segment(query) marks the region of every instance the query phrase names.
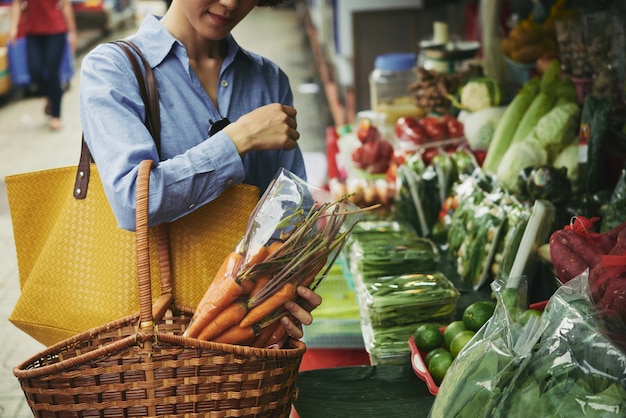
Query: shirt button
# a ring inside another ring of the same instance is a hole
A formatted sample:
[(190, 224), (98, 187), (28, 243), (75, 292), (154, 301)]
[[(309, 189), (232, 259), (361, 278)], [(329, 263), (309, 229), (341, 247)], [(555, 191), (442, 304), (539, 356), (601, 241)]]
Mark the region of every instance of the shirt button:
[(224, 87), (224, 88), (229, 86), (229, 84), (228, 80), (223, 79), (221, 82), (221, 86)]
[(189, 205), (189, 209), (193, 209), (195, 207), (195, 203), (194, 205), (193, 203)]
[(232, 179), (228, 179), (226, 183), (227, 186), (231, 186), (233, 184), (233, 180)]

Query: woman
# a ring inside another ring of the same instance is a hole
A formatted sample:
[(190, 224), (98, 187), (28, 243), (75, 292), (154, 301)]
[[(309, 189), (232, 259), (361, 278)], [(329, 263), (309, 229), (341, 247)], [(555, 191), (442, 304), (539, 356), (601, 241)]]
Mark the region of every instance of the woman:
[(64, 52), (68, 42), (73, 52), (77, 48), (77, 34), (71, 0), (13, 0), (11, 14), (11, 25), (9, 35), (9, 43), (13, 43), (18, 38), (18, 30), (23, 23), (25, 31), (29, 72), (33, 83), (42, 91), (46, 98), (44, 112), (50, 117), (49, 126), (54, 131), (62, 129), (61, 114), (61, 106), (63, 91), (59, 73)]
[[(81, 119), (86, 141), (99, 168), (100, 175), (120, 227), (134, 230), (135, 183), (139, 162), (148, 159), (159, 162), (151, 175), (149, 216), (152, 224), (172, 221), (213, 200), (232, 184), (244, 182), (265, 190), (279, 168), (283, 167), (306, 180), (303, 157), (297, 143), (299, 138), (288, 78), (276, 64), (239, 46), (229, 32), (257, 6), (277, 5), (281, 0), (174, 0), (163, 17), (147, 16), (135, 35), (129, 37), (142, 51), (154, 71), (159, 91), (161, 122), (161, 147), (159, 156), (153, 140), (144, 124), (145, 113), (135, 76), (127, 58), (118, 46), (108, 43), (96, 47), (84, 58), (81, 68)], [(304, 325), (312, 321), (309, 310), (288, 302), (285, 307)], [(321, 303), (320, 296), (303, 286), (297, 290), (313, 308)], [(296, 338), (302, 338), (302, 330), (285, 317), (284, 325), (288, 334)]]

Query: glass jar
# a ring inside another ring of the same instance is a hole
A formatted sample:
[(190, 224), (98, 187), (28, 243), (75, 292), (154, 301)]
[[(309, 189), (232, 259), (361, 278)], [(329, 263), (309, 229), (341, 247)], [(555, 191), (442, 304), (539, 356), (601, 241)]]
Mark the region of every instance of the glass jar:
[(370, 90), (370, 105), (372, 110), (383, 113), (388, 113), (392, 111), (394, 107), (405, 109), (416, 109), (416, 105), (409, 89), (410, 85), (417, 81), (417, 75), (415, 71), (417, 64), (417, 55), (413, 53), (390, 53), (377, 56), (375, 60), (374, 69), (370, 74), (369, 78)]

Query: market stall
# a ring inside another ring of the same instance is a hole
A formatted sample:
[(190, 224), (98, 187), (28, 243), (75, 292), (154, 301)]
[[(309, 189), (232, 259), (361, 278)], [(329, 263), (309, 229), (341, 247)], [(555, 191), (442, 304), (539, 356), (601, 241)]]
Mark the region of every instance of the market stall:
[[(501, 416), (506, 409), (516, 416), (526, 416), (530, 407), (539, 416), (622, 416), (626, 411), (625, 290), (626, 286), (625, 217), (623, 210), (626, 170), (626, 23), (624, 6), (615, 2), (559, 1), (528, 2), (528, 13), (509, 16), (504, 32), (482, 20), (482, 34), (499, 33), (500, 37), (486, 41), (455, 36), (446, 20), (431, 21), (432, 37), (416, 39), (417, 51), (405, 48), (390, 49), (378, 55), (369, 70), (369, 108), (356, 111), (353, 119), (327, 129), (328, 188), (335, 197), (347, 196), (358, 206), (382, 205), (356, 225), (337, 262), (337, 272), (349, 286), (334, 294), (353, 295), (351, 319), (359, 318), (364, 350), (370, 362), (321, 365), (318, 370), (302, 369), (299, 407), (304, 417), (318, 416), (313, 408), (320, 386), (332, 388), (329, 402), (338, 410), (354, 410), (364, 385), (380, 386), (379, 375), (396, 367), (395, 383), (415, 390), (407, 395), (390, 383), (384, 397), (430, 411), (431, 416)], [(332, 336), (335, 342), (355, 330), (339, 330), (331, 301), (319, 307), (322, 318), (314, 337)], [(502, 2), (480, 1), (474, 17), (500, 17)], [(341, 350), (341, 344), (328, 341), (309, 349)]]

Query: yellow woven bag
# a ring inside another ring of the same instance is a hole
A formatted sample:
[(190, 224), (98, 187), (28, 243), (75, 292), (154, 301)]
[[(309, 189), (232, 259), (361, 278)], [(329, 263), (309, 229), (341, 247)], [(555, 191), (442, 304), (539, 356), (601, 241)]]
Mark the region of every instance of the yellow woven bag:
[[(118, 227), (94, 166), (92, 166), (88, 197), (81, 200), (72, 197), (76, 166), (8, 176), (6, 181), (17, 255), (21, 293), (8, 320), (46, 346), (138, 310), (135, 234)], [(187, 306), (196, 306), (222, 261), (243, 236), (246, 223), (259, 198), (259, 191), (255, 186), (237, 185), (227, 190), (217, 199), (169, 225), (171, 264), (174, 299)], [(153, 287), (157, 286), (160, 276), (157, 263), (153, 263)]]
[[(43, 344), (49, 345), (138, 310), (135, 234), (119, 228), (103, 188), (95, 165), (90, 163), (91, 155), (83, 140), (79, 167), (67, 167), (7, 176), (6, 182), (19, 270), (20, 296), (9, 318), (12, 323)], [(227, 189), (220, 197), (183, 218), (168, 224), (170, 254), (160, 254), (170, 259), (174, 300), (186, 306), (196, 306), (226, 255), (233, 250), (243, 235), (247, 221), (259, 198), (259, 189), (253, 186), (240, 184)], [(157, 121), (150, 130), (158, 129), (158, 99), (149, 66), (145, 66), (146, 82), (137, 67), (135, 74), (148, 88), (141, 93), (150, 113), (149, 103), (156, 112), (147, 119)], [(158, 256), (153, 256), (151, 265), (153, 289), (157, 289), (160, 277)], [(150, 238), (156, 241), (156, 233)]]

